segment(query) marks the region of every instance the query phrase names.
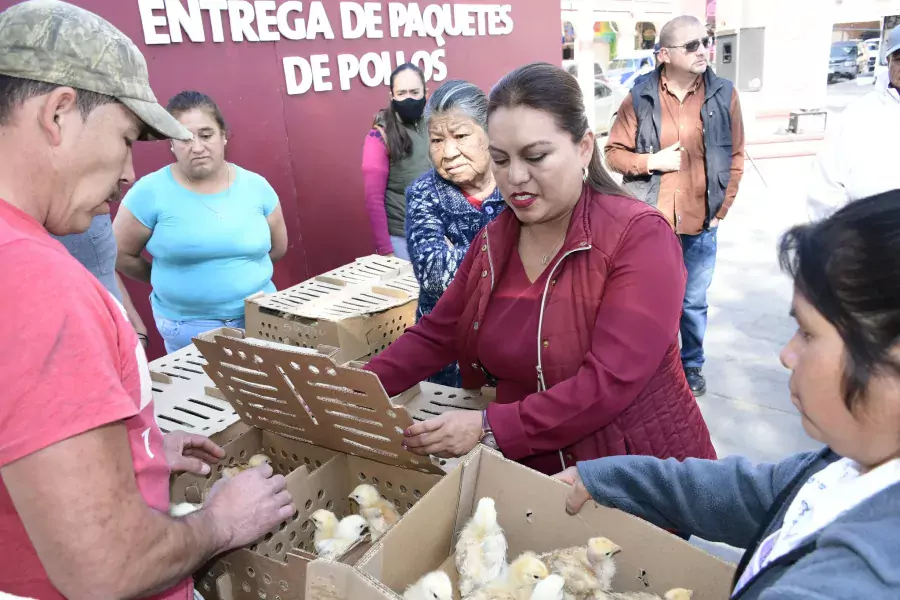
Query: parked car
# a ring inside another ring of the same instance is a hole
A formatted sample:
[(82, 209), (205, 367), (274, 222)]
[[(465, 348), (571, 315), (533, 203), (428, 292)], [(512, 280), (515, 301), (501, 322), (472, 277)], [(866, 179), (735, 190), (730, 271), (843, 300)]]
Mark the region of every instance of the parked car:
[(656, 61), (653, 50), (646, 50), (642, 51), (638, 51), (632, 54), (618, 56), (609, 63), (606, 73), (606, 77), (612, 87), (621, 87), (629, 91), (633, 85), (636, 78), (645, 73), (652, 71), (656, 65)]
[[(576, 60), (564, 60), (562, 67), (566, 70), (572, 75), (576, 77), (578, 76), (578, 66)], [(594, 65), (594, 77), (596, 78), (603, 79), (604, 75), (602, 67), (599, 63), (595, 62)]]
[(876, 66), (880, 57), (880, 52), (881, 40), (876, 38), (876, 39), (865, 40), (865, 57), (866, 73), (874, 73)]
[(595, 81), (595, 96), (594, 100), (595, 120), (595, 133), (600, 134), (605, 134), (609, 132), (614, 122), (621, 103), (628, 94), (628, 90), (620, 86), (611, 86), (604, 82), (600, 81)]
[(846, 42), (834, 42), (831, 47), (829, 62), (828, 82), (830, 83), (842, 77), (850, 79), (855, 79), (858, 73), (858, 66), (857, 61), (859, 54), (859, 46), (856, 42), (848, 41)]

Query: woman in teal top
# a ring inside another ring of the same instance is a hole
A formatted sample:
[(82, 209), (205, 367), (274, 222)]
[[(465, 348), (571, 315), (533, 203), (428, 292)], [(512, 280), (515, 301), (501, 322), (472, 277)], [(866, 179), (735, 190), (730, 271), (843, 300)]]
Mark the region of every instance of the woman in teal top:
[[(157, 327), (169, 353), (187, 346), (198, 333), (224, 326), (244, 328), (244, 298), (261, 291), (268, 293), (276, 291), (272, 282), (273, 262), (283, 257), (287, 248), (287, 232), (277, 194), (263, 177), (225, 161), (226, 125), (214, 100), (197, 92), (183, 92), (170, 99), (167, 109), (195, 135), (192, 142), (171, 142), (176, 162), (140, 179), (127, 194), (113, 224), (118, 246), (117, 269), (126, 276), (152, 284), (151, 302)], [(145, 249), (153, 258), (152, 263), (142, 256)]]

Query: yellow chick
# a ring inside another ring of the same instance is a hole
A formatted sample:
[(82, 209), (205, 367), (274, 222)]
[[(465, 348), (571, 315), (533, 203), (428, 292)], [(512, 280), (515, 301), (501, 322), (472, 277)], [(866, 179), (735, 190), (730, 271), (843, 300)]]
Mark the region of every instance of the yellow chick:
[(561, 575), (565, 581), (565, 600), (582, 600), (594, 598), (597, 592), (610, 590), (616, 570), (614, 555), (621, 551), (620, 547), (607, 538), (598, 537), (589, 539), (587, 547), (575, 547), (551, 551), (540, 556), (551, 572)]
[(468, 600), (529, 600), (537, 584), (548, 576), (549, 572), (546, 566), (537, 555), (531, 552), (525, 552), (510, 564), (505, 576), (491, 583), (468, 596)]
[(339, 522), (335, 532), (335, 537), (328, 540), (323, 540), (321, 549), (319, 555), (326, 558), (337, 558), (345, 552), (368, 532), (368, 526), (364, 518), (358, 515), (350, 515)]
[(391, 503), (383, 498), (374, 486), (367, 484), (363, 484), (356, 487), (348, 497), (353, 500), (360, 506), (360, 514), (368, 524), (373, 541), (381, 537), (388, 529), (399, 521), (400, 516)]
[(675, 588), (666, 592), (664, 596), (664, 600), (691, 600), (694, 591), (682, 588)]
[(485, 496), (479, 500), (475, 513), (462, 530), (456, 545), (455, 554), (455, 564), (460, 577), (459, 585), (461, 596), (465, 598), (480, 588), (505, 576), (507, 565), (507, 541), (497, 519), (497, 514), (494, 500)]
[(246, 462), (235, 463), (234, 465), (228, 466), (223, 469), (222, 474), (222, 478), (231, 478), (242, 472), (259, 466), (266, 463), (271, 464), (272, 460), (266, 454), (260, 453), (254, 455)]
[(564, 589), (565, 585), (565, 581), (562, 576), (554, 573), (545, 578), (536, 585), (530, 597), (530, 600), (565, 600), (566, 595)]
[(453, 600), (453, 587), (449, 576), (442, 571), (436, 571), (427, 574), (405, 591), (402, 597), (403, 600)]
[(313, 512), (310, 517), (315, 526), (314, 545), (317, 553), (320, 553), (325, 542), (335, 538), (339, 522), (335, 514), (330, 511), (324, 509), (320, 509)]

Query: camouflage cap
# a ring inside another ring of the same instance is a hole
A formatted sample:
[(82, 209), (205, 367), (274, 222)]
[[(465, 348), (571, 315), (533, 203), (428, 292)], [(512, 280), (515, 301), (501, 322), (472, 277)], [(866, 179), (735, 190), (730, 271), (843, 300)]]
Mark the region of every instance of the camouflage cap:
[(72, 87), (114, 97), (136, 114), (149, 129), (143, 139), (167, 139), (191, 140), (192, 134), (158, 103), (150, 87), (146, 61), (134, 43), (110, 23), (91, 12), (59, 0), (29, 0), (13, 6), (0, 13), (0, 74), (13, 77)]

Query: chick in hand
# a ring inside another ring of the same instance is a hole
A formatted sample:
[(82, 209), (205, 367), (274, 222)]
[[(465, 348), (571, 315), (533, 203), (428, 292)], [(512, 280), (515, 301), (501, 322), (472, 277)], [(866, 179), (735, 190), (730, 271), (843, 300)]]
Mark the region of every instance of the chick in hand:
[(403, 600), (453, 600), (453, 587), (449, 576), (442, 571), (435, 571), (425, 575), (414, 584), (407, 589), (402, 596)]
[(538, 583), (535, 587), (531, 595), (530, 600), (565, 600), (565, 594), (564, 590), (565, 584), (563, 577), (557, 574), (551, 574)]
[(546, 566), (537, 555), (531, 552), (525, 552), (509, 565), (505, 576), (475, 591), (472, 595), (468, 596), (468, 600), (530, 600), (533, 592), (538, 583), (548, 577), (549, 572)]
[(455, 556), (455, 564), (460, 576), (460, 594), (465, 598), (480, 588), (505, 576), (507, 567), (507, 541), (502, 529), (498, 523), (494, 499), (484, 497), (479, 500), (475, 513), (462, 530), (456, 545)]
[(607, 538), (598, 537), (589, 539), (587, 547), (575, 547), (558, 550), (543, 554), (540, 558), (545, 562), (551, 572), (560, 574), (565, 580), (565, 600), (583, 600), (600, 597), (596, 593), (609, 590), (616, 571), (614, 556), (621, 551), (620, 547)]
[(368, 523), (373, 541), (381, 537), (388, 529), (399, 521), (400, 516), (391, 503), (383, 498), (374, 486), (367, 484), (363, 484), (356, 487), (348, 497), (353, 500), (360, 506), (360, 514)]
[(170, 505), (169, 515), (174, 518), (180, 518), (197, 511), (203, 506), (203, 505), (185, 502)]
[(337, 530), (339, 522), (335, 514), (330, 511), (324, 509), (320, 509), (313, 512), (310, 517), (315, 526), (314, 545), (317, 553), (321, 553), (323, 544), (327, 541), (335, 538), (337, 534)]
[(272, 461), (266, 454), (261, 453), (251, 456), (250, 458), (246, 463), (242, 462), (223, 468), (222, 477), (225, 478), (231, 478), (242, 472), (259, 466), (263, 464), (271, 464)]

